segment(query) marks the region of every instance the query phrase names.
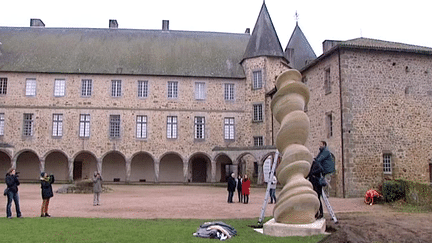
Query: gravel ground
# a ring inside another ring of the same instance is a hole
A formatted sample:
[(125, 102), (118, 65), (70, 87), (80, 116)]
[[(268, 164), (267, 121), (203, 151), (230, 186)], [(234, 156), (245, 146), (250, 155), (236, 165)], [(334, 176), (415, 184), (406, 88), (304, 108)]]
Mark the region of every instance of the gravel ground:
[[(184, 218), (207, 219), (243, 218), (256, 218), (260, 216), (265, 194), (265, 188), (251, 188), (251, 193), (249, 204), (238, 203), (238, 198), (236, 194), (232, 204), (227, 204), (227, 192), (225, 187), (170, 185), (107, 185), (114, 191), (101, 194), (101, 206), (93, 206), (93, 194), (62, 194), (56, 193), (50, 202), (49, 213), (54, 217), (88, 217), (111, 218), (142, 218), (146, 219), (163, 218)], [(24, 217), (40, 217), (41, 198), (40, 184), (21, 184), (19, 188), (21, 210)], [(386, 210), (386, 208), (380, 205), (369, 206), (363, 203), (363, 198), (346, 199), (336, 198), (329, 198), (335, 213), (342, 212), (370, 212)], [(269, 204), (266, 209), (265, 216), (271, 216), (275, 204)], [(6, 196), (0, 204), (5, 210), (6, 202)], [(64, 185), (54, 184), (53, 191)], [(13, 216), (16, 215), (13, 205)], [(7, 216), (4, 209), (4, 216)], [(327, 214), (326, 218), (331, 219)]]

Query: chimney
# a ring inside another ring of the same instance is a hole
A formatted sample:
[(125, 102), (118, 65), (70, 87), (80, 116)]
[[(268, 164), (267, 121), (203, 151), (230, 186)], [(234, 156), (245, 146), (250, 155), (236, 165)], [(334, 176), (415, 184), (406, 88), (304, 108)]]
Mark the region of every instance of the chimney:
[(330, 40), (326, 40), (322, 43), (323, 49), (323, 53), (324, 53), (328, 51), (335, 46), (342, 42), (343, 41)]
[(112, 29), (116, 29), (118, 28), (118, 24), (117, 20), (113, 19), (110, 19), (109, 22), (109, 28)]
[(169, 31), (169, 20), (162, 20), (162, 30), (165, 31)]
[(246, 34), (250, 34), (250, 28), (246, 28), (245, 32)]
[(41, 19), (30, 19), (30, 27), (37, 27), (44, 28), (45, 26), (45, 25)]

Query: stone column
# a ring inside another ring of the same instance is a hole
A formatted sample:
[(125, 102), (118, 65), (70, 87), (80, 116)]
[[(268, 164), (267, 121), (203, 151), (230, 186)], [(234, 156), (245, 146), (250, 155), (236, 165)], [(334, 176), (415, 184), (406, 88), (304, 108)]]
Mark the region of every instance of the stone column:
[[(236, 160), (232, 162), (234, 163), (233, 164), (232, 169), (233, 169), (232, 173), (233, 173), (237, 176), (239, 171), (238, 169), (239, 163), (239, 162), (240, 161)], [(230, 174), (229, 176), (231, 176)]]
[(15, 168), (16, 170), (16, 162), (17, 158), (15, 157), (14, 156), (11, 160), (11, 168)]
[(102, 174), (102, 159), (96, 159), (97, 170), (100, 174), (101, 176)]
[(211, 161), (211, 182), (214, 183), (216, 182), (216, 172), (217, 168), (216, 167), (217, 165), (215, 160), (213, 158)]
[(188, 172), (189, 166), (188, 167), (189, 163), (189, 160), (187, 159), (188, 160), (184, 160), (183, 163), (184, 180), (184, 183), (188, 183), (189, 171)]
[(45, 172), (45, 160), (44, 159), (40, 159), (40, 164), (39, 165), (40, 169), (40, 173)]
[(309, 91), (306, 85), (301, 82), (301, 74), (296, 70), (291, 69), (285, 72), (278, 77), (276, 81), (277, 91), (271, 103), (272, 110), (276, 120), (281, 124), (280, 129), (276, 137), (276, 146), (282, 156), (281, 162), (276, 171), (277, 178), (283, 187), (273, 212), (276, 223), (293, 224), (309, 224), (315, 222), (315, 215), (319, 208), (319, 200), (310, 182), (305, 179), (309, 172), (313, 157), (311, 153), (304, 145), (308, 139), (310, 121), (304, 110), (305, 105), (309, 102)]
[(125, 163), (126, 169), (126, 175), (125, 182), (128, 183), (130, 182), (131, 170), (131, 159), (129, 158), (130, 159), (126, 159), (126, 165)]
[(257, 162), (258, 166), (258, 174), (257, 183), (258, 185), (262, 185), (264, 183), (263, 180), (263, 161), (260, 160)]
[(155, 180), (155, 183), (158, 183), (159, 181), (159, 172), (160, 162), (159, 160), (155, 160), (154, 163)]
[(73, 182), (73, 177), (74, 163), (74, 159), (68, 159), (68, 180), (70, 183)]

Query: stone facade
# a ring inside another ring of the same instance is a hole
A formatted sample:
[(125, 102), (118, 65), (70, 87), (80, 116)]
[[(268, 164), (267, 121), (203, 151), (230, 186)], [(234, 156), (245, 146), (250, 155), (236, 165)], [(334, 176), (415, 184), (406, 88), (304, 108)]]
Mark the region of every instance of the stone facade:
[[(311, 96), (307, 111), (311, 121), (311, 133), (308, 148), (315, 149), (320, 140), (326, 140), (336, 159), (336, 173), (333, 183), (336, 196), (356, 197), (364, 195), (366, 190), (380, 187), (385, 180), (402, 178), (430, 184), (431, 173), (429, 169), (431, 158), (431, 102), (432, 94), (430, 86), (432, 79), (431, 71), (432, 61), (430, 54), (403, 50), (394, 51), (372, 48), (367, 50), (342, 46), (332, 52), (323, 54), (315, 63), (303, 70), (304, 80), (310, 88)], [(325, 84), (326, 72), (329, 72), (331, 92), (326, 91)], [(384, 156), (390, 159), (391, 167), (384, 171)], [(328, 117), (331, 113), (333, 134), (329, 135)]]
[[(178, 161), (177, 169), (185, 170), (172, 181), (192, 181), (192, 158), (198, 157), (205, 161), (206, 181), (219, 181), (221, 177), (220, 168), (212, 172), (212, 168), (216, 167), (214, 158), (219, 155), (212, 152), (213, 147), (253, 147), (253, 136), (264, 136), (264, 145), (271, 145), (272, 140), (271, 129), (267, 124), (271, 119), (271, 112), (264, 110), (264, 118), (262, 122), (252, 122), (253, 104), (258, 103), (265, 105), (270, 98), (265, 96), (266, 92), (274, 86), (274, 77), (286, 67), (280, 66), (280, 70), (269, 70), (268, 75), (264, 75), (265, 85), (262, 89), (253, 90), (250, 81), (251, 73), (246, 72), (248, 79), (238, 79), (144, 76), (108, 75), (45, 74), (35, 73), (1, 73), (1, 78), (8, 78), (7, 94), (1, 97), (0, 113), (4, 113), (4, 136), (0, 136), (1, 142), (12, 146), (3, 150), (14, 161), (23, 151), (32, 151), (40, 161), (45, 161), (55, 150), (64, 155), (63, 167), (72, 171), (66, 171), (62, 169), (48, 168), (62, 174), (63, 179), (73, 179), (73, 168), (67, 163), (72, 163), (79, 154), (86, 150), (93, 155), (108, 180), (118, 178), (135, 181), (147, 178), (147, 181), (158, 180), (159, 173), (152, 177), (146, 168), (146, 177), (126, 173), (137, 155), (141, 155), (143, 161), (150, 160), (154, 162), (141, 162), (152, 171), (157, 171), (157, 165), (168, 154), (174, 154)], [(136, 136), (136, 115), (147, 115), (147, 138), (139, 140)], [(175, 140), (167, 138), (166, 129), (167, 116), (178, 116), (178, 136)], [(80, 114), (90, 114), (90, 137), (80, 139), (79, 132)], [(227, 116), (235, 119), (235, 140), (224, 140), (224, 120)], [(110, 138), (110, 115), (120, 115), (120, 138)], [(204, 139), (194, 139), (194, 119), (198, 116), (205, 118)], [(23, 117), (24, 113), (33, 114), (33, 136), (23, 136)], [(53, 137), (53, 114), (63, 114), (62, 137)], [(93, 89), (90, 97), (81, 96), (81, 79), (92, 79)], [(54, 97), (54, 83), (56, 79), (66, 80), (65, 96)], [(138, 80), (148, 81), (149, 92), (147, 98), (137, 98)], [(28, 78), (36, 79), (36, 96), (25, 96), (25, 83)], [(168, 98), (167, 91), (168, 81), (178, 81), (178, 98)], [(235, 97), (233, 101), (224, 101), (224, 87), (226, 83), (234, 84)], [(111, 97), (111, 80), (121, 80), (122, 93), (120, 97)], [(195, 99), (194, 87), (196, 82), (204, 82), (205, 98), (199, 100)], [(32, 169), (22, 168), (14, 162), (23, 175), (24, 179)], [(96, 167), (85, 171), (85, 177), (89, 177)], [(269, 58), (258, 58), (257, 63), (269, 62)], [(256, 65), (253, 70), (265, 70), (264, 66)], [(41, 163), (40, 170), (49, 169)], [(265, 158), (255, 158), (255, 162)], [(155, 163), (155, 168), (151, 168), (151, 163)], [(241, 158), (229, 158), (235, 161)], [(246, 60), (245, 67), (250, 64)]]

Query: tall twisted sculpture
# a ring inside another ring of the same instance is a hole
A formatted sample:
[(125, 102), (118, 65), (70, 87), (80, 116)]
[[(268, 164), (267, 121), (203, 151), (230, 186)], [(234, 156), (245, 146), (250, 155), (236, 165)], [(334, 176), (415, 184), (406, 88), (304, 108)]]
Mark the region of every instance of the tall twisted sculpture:
[(271, 107), (275, 118), (281, 125), (276, 137), (276, 147), (282, 155), (281, 162), (276, 171), (277, 178), (283, 187), (273, 212), (276, 223), (295, 224), (308, 224), (315, 221), (315, 215), (319, 207), (319, 201), (317, 195), (309, 181), (305, 179), (309, 172), (313, 157), (310, 151), (304, 146), (309, 134), (309, 127), (310, 121), (303, 109), (309, 100), (309, 90), (306, 85), (301, 82), (301, 74), (296, 70), (292, 69), (283, 73), (278, 77), (276, 82), (277, 92), (271, 103)]

